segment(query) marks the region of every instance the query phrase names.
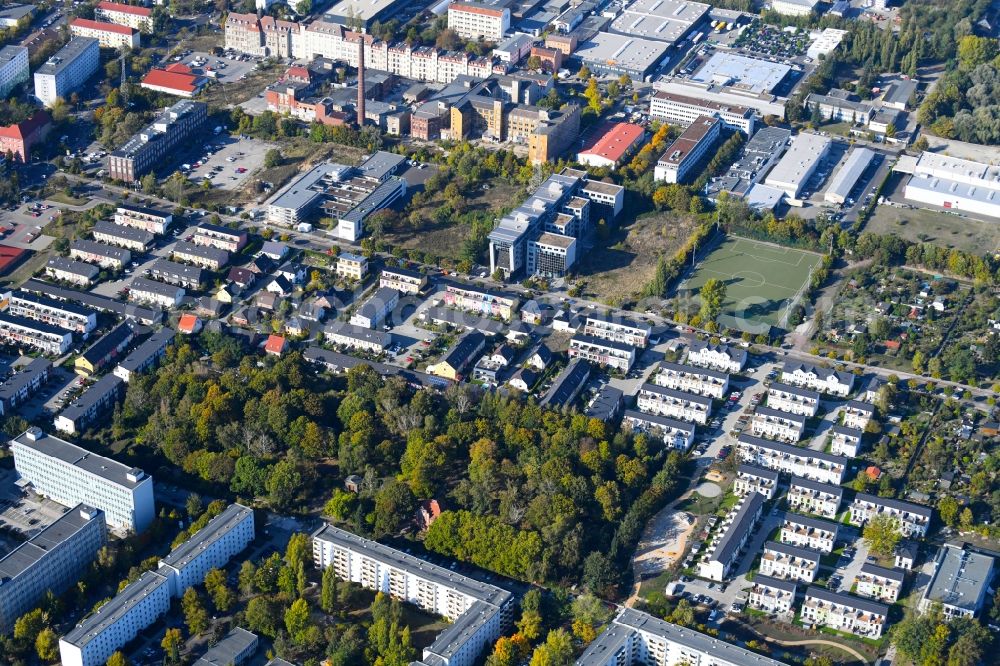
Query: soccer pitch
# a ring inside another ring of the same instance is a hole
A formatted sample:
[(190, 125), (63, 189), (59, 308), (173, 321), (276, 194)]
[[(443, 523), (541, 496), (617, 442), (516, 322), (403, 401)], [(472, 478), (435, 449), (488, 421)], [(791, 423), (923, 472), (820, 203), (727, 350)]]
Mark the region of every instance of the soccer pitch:
[(698, 264), (686, 280), (678, 286), (679, 295), (695, 298), (702, 285), (710, 278), (715, 278), (725, 283), (727, 288), (720, 321), (723, 325), (753, 332), (762, 332), (767, 326), (786, 327), (786, 316), (790, 307), (805, 289), (812, 270), (821, 262), (821, 254), (735, 237), (729, 237)]

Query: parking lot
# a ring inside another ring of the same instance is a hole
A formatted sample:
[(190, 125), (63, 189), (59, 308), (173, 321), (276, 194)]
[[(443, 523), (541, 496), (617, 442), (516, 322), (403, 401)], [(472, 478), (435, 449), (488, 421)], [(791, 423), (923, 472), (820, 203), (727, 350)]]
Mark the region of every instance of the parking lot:
[(269, 149), (277, 147), (272, 143), (251, 139), (238, 140), (225, 135), (214, 137), (200, 148), (190, 149), (183, 157), (184, 163), (180, 165), (180, 170), (197, 184), (206, 179), (215, 187), (231, 190), (240, 189), (250, 176), (263, 166), (265, 155)]
[(41, 418), (49, 418), (60, 411), (73, 400), (83, 387), (83, 379), (67, 367), (59, 366), (52, 366), (49, 381), (27, 401), (19, 407), (19, 413), (28, 420), (35, 420)]
[(231, 83), (243, 80), (255, 67), (259, 60), (249, 56), (244, 56), (240, 60), (230, 54), (219, 56), (215, 56), (207, 53), (194, 51), (180, 56), (175, 56), (162, 66), (179, 62), (191, 68), (194, 74), (199, 75), (225, 83)]

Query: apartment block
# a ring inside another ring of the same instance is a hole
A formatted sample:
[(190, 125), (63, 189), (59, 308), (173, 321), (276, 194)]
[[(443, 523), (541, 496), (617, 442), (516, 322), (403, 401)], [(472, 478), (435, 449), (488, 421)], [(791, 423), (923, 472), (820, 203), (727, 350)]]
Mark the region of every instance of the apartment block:
[(650, 326), (646, 323), (632, 320), (621, 317), (607, 316), (593, 314), (587, 317), (584, 327), (583, 333), (590, 336), (627, 344), (636, 347), (644, 348), (648, 344), (650, 333)]
[(849, 594), (831, 591), (825, 588), (812, 586), (807, 589), (804, 602), (801, 608), (802, 623), (820, 625), (872, 639), (880, 638), (887, 618), (888, 607), (883, 604), (853, 596)]
[(158, 235), (165, 233), (172, 222), (173, 217), (171, 213), (154, 209), (121, 204), (117, 207), (114, 217), (115, 224), (136, 228)]
[(518, 297), (514, 295), (492, 291), (469, 285), (453, 284), (447, 284), (442, 299), (447, 306), (509, 321), (512, 317), (520, 302)]
[(98, 278), (100, 271), (96, 266), (60, 256), (56, 256), (49, 259), (45, 268), (45, 274), (50, 278), (83, 287), (90, 287)]
[(831, 441), (831, 453), (848, 457), (853, 458), (858, 456), (862, 450), (863, 431), (852, 428), (838, 425), (834, 425), (831, 429), (832, 438)]
[(695, 122), (701, 116), (718, 116), (728, 127), (739, 130), (748, 136), (752, 136), (756, 122), (756, 115), (750, 107), (730, 105), (664, 91), (655, 91), (650, 100), (650, 115), (651, 119), (687, 126)]
[(70, 257), (87, 263), (96, 264), (102, 268), (117, 271), (126, 267), (131, 261), (131, 252), (126, 249), (103, 244), (92, 240), (81, 239), (73, 241), (70, 247)]
[(27, 48), (23, 46), (8, 45), (0, 49), (0, 97), (6, 98), (15, 87), (27, 81), (29, 77), (29, 53)]
[(667, 447), (685, 452), (689, 450), (694, 441), (696, 427), (691, 423), (653, 414), (630, 410), (626, 410), (623, 415), (623, 424), (635, 432), (644, 432), (661, 439)]
[(768, 386), (767, 401), (767, 406), (773, 409), (806, 416), (811, 418), (817, 414), (820, 403), (820, 396), (818, 392), (776, 382)]
[(779, 538), (782, 543), (809, 549), (825, 553), (831, 553), (835, 546), (838, 534), (838, 523), (789, 512), (784, 517)]
[(777, 615), (791, 614), (797, 590), (797, 585), (794, 581), (775, 578), (758, 573), (753, 580), (753, 584), (748, 593), (748, 604), (750, 608)]
[(695, 340), (690, 343), (686, 361), (689, 365), (693, 365), (730, 373), (740, 373), (746, 365), (748, 356), (745, 349), (722, 344), (714, 344)]
[(582, 334), (576, 334), (570, 341), (568, 353), (571, 358), (578, 358), (615, 369), (626, 374), (631, 368), (637, 357), (637, 349), (630, 345)]
[(819, 567), (820, 552), (812, 550), (767, 540), (764, 545), (759, 569), (760, 573), (774, 578), (809, 583), (813, 582)]
[(207, 270), (217, 271), (222, 269), (230, 261), (230, 253), (226, 250), (210, 246), (200, 245), (185, 241), (178, 241), (174, 246), (171, 253), (174, 260), (194, 265)]
[(641, 386), (637, 394), (637, 407), (641, 412), (674, 418), (705, 425), (711, 413), (712, 403), (711, 398), (686, 393), (647, 383)]
[(164, 110), (152, 123), (132, 137), (108, 156), (108, 166), (109, 174), (112, 179), (130, 183), (138, 181), (143, 175), (160, 167), (177, 146), (189, 141), (201, 130), (207, 118), (207, 107), (205, 103), (184, 99)]
[(652, 381), (657, 385), (676, 390), (717, 399), (722, 399), (727, 395), (729, 387), (729, 375), (723, 372), (719, 372), (681, 364), (662, 361)]
[(946, 617), (975, 617), (983, 607), (990, 592), (990, 585), (994, 575), (994, 558), (986, 554), (973, 552), (964, 545), (960, 546), (945, 544), (939, 548), (934, 561), (934, 570), (929, 583), (924, 590), (918, 606), (920, 612), (925, 613), (935, 604), (940, 604)]
[(10, 414), (48, 381), (53, 366), (49, 360), (42, 358), (35, 358), (20, 369), (16, 371), (0, 385), (0, 417)]
[(925, 537), (932, 517), (932, 508), (890, 498), (880, 497), (864, 493), (858, 493), (850, 507), (850, 521), (852, 525), (862, 526), (872, 518), (878, 515), (888, 515), (899, 519), (901, 533), (905, 537)]
[(98, 40), (90, 37), (72, 37), (66, 45), (34, 71), (34, 88), (36, 98), (47, 107), (52, 107), (58, 99), (68, 100), (70, 95), (84, 85), (89, 78), (97, 72), (100, 59), (100, 48)]
[(162, 328), (149, 337), (116, 366), (112, 373), (128, 383), (135, 374), (144, 372), (152, 368), (165, 354), (167, 347), (174, 339), (174, 331), (169, 328)]
[(427, 276), (421, 272), (406, 269), (386, 267), (382, 269), (379, 280), (379, 286), (394, 289), (404, 294), (418, 294), (427, 287), (428, 283)]
[(737, 441), (737, 449), (739, 456), (743, 462), (816, 481), (838, 485), (843, 482), (849, 460), (845, 458), (798, 447), (794, 445), (764, 439), (750, 435), (740, 435)]
[(762, 516), (765, 504), (765, 497), (757, 493), (752, 493), (741, 498), (739, 502), (729, 513), (718, 528), (717, 537), (713, 542), (699, 564), (699, 575), (714, 581), (724, 581), (737, 564), (756, 527)]
[(95, 6), (95, 18), (117, 24), (130, 27), (145, 33), (151, 33), (153, 29), (152, 13), (151, 9), (147, 7), (107, 1), (100, 1)]
[(786, 500), (791, 509), (798, 512), (803, 512), (831, 519), (836, 519), (843, 497), (843, 489), (837, 485), (823, 483), (800, 477), (792, 477)]
[(4, 313), (0, 313), (0, 341), (10, 345), (17, 346), (25, 345), (47, 354), (62, 355), (72, 347), (73, 337), (70, 331), (27, 318)]
[(862, 567), (856, 578), (856, 591), (858, 595), (874, 599), (889, 604), (894, 603), (898, 600), (904, 580), (904, 574), (903, 570), (885, 568), (866, 562)]
[(392, 289), (379, 287), (354, 313), (349, 321), (353, 325), (370, 329), (376, 329), (381, 327), (399, 302), (399, 292)]
[(454, 2), (448, 6), (448, 28), (454, 30), (461, 38), (474, 40), (481, 39), (494, 42), (500, 42), (510, 27), (511, 16), (510, 9), (502, 3)]
[(801, 439), (805, 426), (805, 416), (766, 407), (757, 407), (751, 419), (751, 435), (791, 443), (797, 442)]
[(471, 666), (483, 650), (491, 646), (511, 625), (515, 598), (510, 592), (451, 571), (389, 547), (325, 524), (312, 535), (314, 564), (320, 570), (333, 566), (339, 579), (359, 584), (368, 589), (379, 591), (415, 605), (430, 613), (447, 618), (451, 623), (423, 652), (422, 665), (445, 664), (452, 666)]
[(181, 287), (158, 282), (137, 276), (132, 281), (128, 295), (130, 301), (154, 304), (164, 308), (172, 308), (178, 306), (184, 298), (185, 290)]
[(17, 546), (0, 559), (0, 577), (3, 581), (0, 591), (0, 631), (11, 632), (17, 619), (40, 604), (48, 590), (59, 595), (81, 578), (108, 540), (104, 512), (82, 504), (78, 504), (35, 536)]
[(94, 240), (101, 243), (124, 248), (141, 253), (149, 249), (152, 245), (155, 239), (154, 235), (150, 232), (134, 226), (127, 226), (105, 221), (98, 221), (92, 229), (92, 235)]
[(168, 555), (159, 561), (157, 572), (167, 578), (171, 596), (180, 598), (188, 588), (202, 584), (208, 571), (214, 568), (223, 568), (236, 555), (245, 549), (255, 537), (254, 514), (252, 509), (235, 502), (210, 520), (208, 524), (172, 550)]
[(874, 418), (875, 412), (874, 406), (868, 403), (857, 400), (852, 400), (847, 403), (843, 410), (843, 420), (842, 425), (847, 428), (851, 428), (864, 431), (869, 421)]
[(69, 434), (76, 434), (84, 431), (113, 408), (114, 404), (124, 395), (125, 387), (122, 379), (113, 375), (106, 375), (93, 384), (86, 388), (82, 394), (55, 417), (53, 423), (56, 430)]
[(135, 29), (112, 23), (80, 18), (75, 18), (70, 23), (70, 31), (73, 36), (97, 39), (101, 47), (111, 49), (136, 48), (140, 47), (140, 33)]
[(778, 472), (750, 465), (742, 464), (737, 469), (737, 475), (734, 481), (733, 492), (738, 495), (745, 495), (756, 492), (768, 499), (773, 499), (777, 489), (779, 480)]
[(7, 314), (38, 321), (53, 326), (85, 335), (93, 331), (97, 323), (97, 315), (93, 310), (65, 301), (56, 300), (27, 291), (22, 288), (11, 293), (8, 302)]
[(67, 506), (75, 506), (82, 503), (104, 511), (107, 524), (111, 527), (138, 533), (144, 531), (154, 518), (153, 480), (140, 469), (126, 466), (111, 459), (94, 454), (57, 437), (43, 433), (38, 427), (32, 427), (9, 442), (18, 477), (25, 482), (31, 484), (36, 492)]
[(196, 266), (191, 266), (160, 258), (156, 260), (147, 270), (147, 274), (152, 278), (172, 285), (195, 290), (199, 289), (208, 281), (204, 270)]
[(192, 240), (195, 245), (217, 248), (232, 253), (236, 253), (246, 245), (248, 237), (246, 231), (210, 224), (204, 223), (197, 226)]
[(845, 398), (851, 391), (855, 377), (852, 373), (838, 371), (800, 362), (786, 362), (783, 367), (780, 378), (783, 383)]
[(338, 276), (344, 277), (353, 280), (360, 280), (367, 274), (368, 268), (368, 261), (365, 256), (348, 253), (342, 253), (337, 256), (337, 262), (335, 271)]

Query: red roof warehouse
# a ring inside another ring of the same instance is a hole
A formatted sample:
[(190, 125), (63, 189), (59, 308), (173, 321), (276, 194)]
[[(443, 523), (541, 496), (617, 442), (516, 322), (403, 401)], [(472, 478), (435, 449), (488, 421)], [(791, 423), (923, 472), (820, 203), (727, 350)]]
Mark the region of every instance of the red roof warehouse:
[(143, 79), (141, 86), (148, 89), (189, 98), (198, 93), (204, 85), (204, 78), (190, 74), (190, 69), (185, 66), (176, 64), (170, 66), (165, 70), (153, 68)]
[(645, 131), (641, 126), (628, 123), (605, 123), (594, 131), (584, 148), (578, 154), (577, 159), (580, 163), (595, 167), (608, 167), (613, 169), (625, 157), (641, 144), (645, 137)]

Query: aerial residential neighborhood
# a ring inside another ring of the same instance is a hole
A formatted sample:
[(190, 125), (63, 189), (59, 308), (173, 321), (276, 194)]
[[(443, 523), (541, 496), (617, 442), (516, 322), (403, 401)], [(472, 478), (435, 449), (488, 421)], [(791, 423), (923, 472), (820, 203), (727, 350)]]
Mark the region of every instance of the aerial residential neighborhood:
[(1000, 4), (986, 0), (217, 0), (41, 0), (0, 5), (0, 430), (0, 662), (19, 665), (148, 666), (989, 666), (1000, 648), (1000, 128)]

